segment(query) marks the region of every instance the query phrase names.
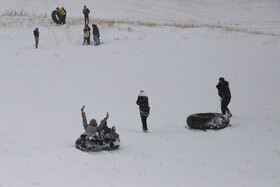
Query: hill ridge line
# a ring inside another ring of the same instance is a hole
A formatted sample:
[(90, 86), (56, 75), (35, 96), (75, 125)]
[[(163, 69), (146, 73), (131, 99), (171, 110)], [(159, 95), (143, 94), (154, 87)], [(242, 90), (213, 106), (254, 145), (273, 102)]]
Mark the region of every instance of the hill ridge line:
[[(223, 30), (229, 32), (235, 32), (251, 34), (269, 36), (275, 36), (279, 37), (280, 33), (269, 32), (253, 30), (248, 29), (244, 28), (239, 28), (231, 26), (222, 25), (216, 24), (183, 23), (173, 22), (163, 22), (161, 23), (136, 20), (108, 19), (92, 19), (94, 23), (104, 26), (112, 27), (116, 25), (126, 25), (124, 24), (131, 25), (139, 26), (154, 27), (173, 27), (182, 29), (195, 28), (201, 28), (218, 29)], [(18, 26), (24, 26), (30, 27), (35, 25), (38, 26), (38, 25), (49, 26), (49, 24), (55, 24), (52, 19), (47, 16), (46, 14), (38, 16), (39, 15), (15, 15), (17, 16), (11, 15), (4, 15), (2, 14), (0, 18), (0, 26), (5, 27), (13, 25), (14, 26), (16, 22)], [(83, 18), (67, 18), (67, 25), (77, 25), (83, 23)]]

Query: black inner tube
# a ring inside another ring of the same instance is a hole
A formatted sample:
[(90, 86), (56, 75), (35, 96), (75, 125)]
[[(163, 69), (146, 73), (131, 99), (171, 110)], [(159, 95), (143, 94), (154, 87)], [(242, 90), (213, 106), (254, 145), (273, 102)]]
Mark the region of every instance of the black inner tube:
[(53, 21), (57, 24), (61, 24), (62, 22), (62, 15), (56, 10), (55, 9), (52, 13), (51, 18), (52, 16)]
[(198, 129), (215, 129), (215, 130), (224, 128), (228, 126), (230, 121), (228, 116), (218, 113), (199, 113), (195, 114), (189, 115), (186, 121), (188, 126), (191, 128)]

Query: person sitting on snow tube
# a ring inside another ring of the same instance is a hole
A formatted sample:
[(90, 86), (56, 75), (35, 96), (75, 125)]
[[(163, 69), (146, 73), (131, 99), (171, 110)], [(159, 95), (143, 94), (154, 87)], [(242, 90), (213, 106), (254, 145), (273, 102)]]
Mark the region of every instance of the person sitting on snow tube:
[[(100, 131), (104, 136), (104, 140), (106, 143), (111, 142), (115, 140), (119, 137), (117, 133), (115, 132), (116, 130), (114, 126), (111, 128), (110, 129), (107, 125), (107, 120), (105, 121), (102, 120), (99, 126), (98, 127), (98, 131)], [(109, 114), (107, 113), (106, 117), (109, 117)]]
[[(85, 131), (81, 136), (81, 138), (86, 138), (86, 137), (95, 135), (98, 130), (98, 128), (97, 124), (96, 119), (91, 119), (89, 124), (88, 124), (86, 116), (86, 112), (85, 114), (84, 109), (85, 105), (84, 105), (81, 110), (82, 120), (83, 126), (85, 130)], [(108, 117), (108, 112), (106, 116), (102, 121), (101, 121), (99, 126), (103, 126), (105, 122), (107, 125), (107, 120), (109, 116)]]

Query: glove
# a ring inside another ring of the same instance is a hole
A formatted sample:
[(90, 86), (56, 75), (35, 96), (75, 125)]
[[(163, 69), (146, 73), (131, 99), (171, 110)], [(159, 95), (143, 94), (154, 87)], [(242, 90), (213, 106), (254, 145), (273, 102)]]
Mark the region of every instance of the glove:
[(81, 107), (81, 112), (84, 112), (84, 109), (85, 105), (83, 105), (82, 109)]
[(105, 118), (107, 120), (109, 117), (108, 111)]

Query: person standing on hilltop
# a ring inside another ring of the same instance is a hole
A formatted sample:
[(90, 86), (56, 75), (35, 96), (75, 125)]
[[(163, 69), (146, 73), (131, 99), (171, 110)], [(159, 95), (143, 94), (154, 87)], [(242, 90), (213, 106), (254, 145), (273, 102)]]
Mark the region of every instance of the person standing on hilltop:
[(35, 40), (35, 48), (38, 48), (39, 38), (39, 31), (37, 26), (33, 32)]
[(90, 11), (85, 4), (83, 10), (85, 24), (89, 24), (89, 15)]
[(100, 34), (99, 29), (96, 24), (92, 24), (92, 29), (93, 39), (95, 43), (95, 45), (99, 45), (100, 43)]

